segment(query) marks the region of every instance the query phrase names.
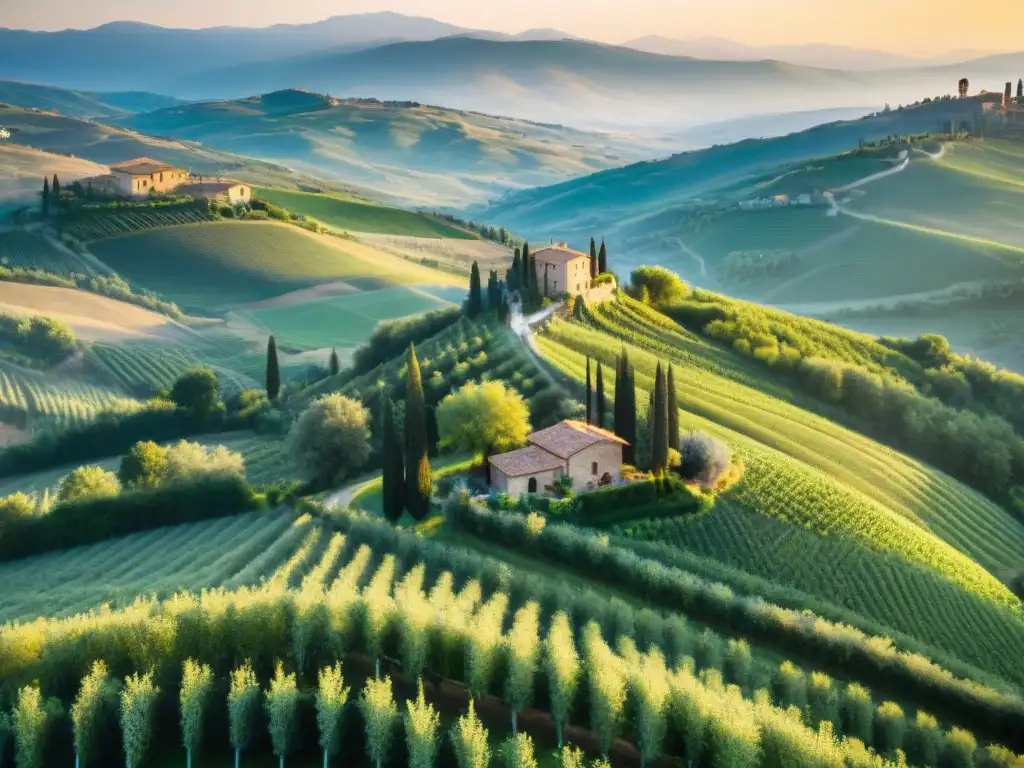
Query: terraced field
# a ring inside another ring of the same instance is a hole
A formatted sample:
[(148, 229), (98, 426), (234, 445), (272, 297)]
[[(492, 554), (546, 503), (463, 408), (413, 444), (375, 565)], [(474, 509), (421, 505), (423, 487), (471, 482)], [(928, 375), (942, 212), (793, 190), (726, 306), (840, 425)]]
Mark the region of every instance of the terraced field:
[(256, 196), (295, 213), (312, 217), (332, 228), (357, 232), (435, 238), (474, 239), (474, 235), (424, 215), (382, 205), (359, 201), (329, 193), (318, 194), (278, 189), (258, 188), (253, 191)]
[(0, 564), (0, 579), (6, 587), (0, 597), (0, 622), (32, 620), (39, 616), (64, 616), (89, 611), (105, 603), (115, 607), (129, 604), (141, 595), (167, 596), (181, 590), (197, 591), (226, 584), (241, 586), (254, 583), (290, 560), (308, 534), (309, 520), (298, 522), (287, 512), (258, 512), (163, 528), (72, 549)]
[(199, 206), (168, 208), (135, 208), (113, 213), (97, 213), (64, 227), (65, 231), (82, 241), (88, 241), (114, 237), (125, 234), (178, 225), (200, 223), (214, 219), (204, 205)]
[[(824, 419), (738, 382), (738, 366), (728, 378), (708, 367), (727, 368), (709, 354), (710, 365), (694, 365), (698, 344), (689, 334), (647, 321), (641, 308), (625, 299), (595, 308), (595, 321), (602, 330), (556, 321), (538, 341), (546, 359), (579, 382), (583, 378), (585, 353), (609, 366), (622, 343), (637, 369), (638, 400), (644, 403), (657, 359), (670, 359), (679, 367), (676, 378), (683, 428), (702, 430), (727, 441), (746, 464), (744, 478), (734, 491), (735, 500), (764, 515), (826, 537), (854, 563), (863, 548), (896, 555), (893, 564), (904, 560), (930, 570), (943, 578), (928, 581), (950, 592), (943, 604), (974, 603), (979, 623), (1003, 625), (1003, 632), (1024, 637), (1020, 603), (989, 571), (1005, 572), (1024, 555), (1024, 526), (995, 504), (940, 473)], [(854, 570), (863, 599), (859, 609), (911, 635), (917, 631), (908, 615), (924, 615), (937, 596), (928, 589), (908, 598), (901, 611), (893, 611), (894, 596), (886, 591), (875, 599), (876, 575)], [(963, 622), (956, 622), (957, 643), (945, 637), (946, 650), (983, 661), (970, 647), (975, 635)], [(809, 573), (830, 573), (837, 554), (826, 546), (827, 556), (817, 559), (814, 548), (804, 548), (800, 561)], [(809, 577), (799, 587), (830, 600), (830, 587)], [(761, 542), (770, 558), (783, 562), (792, 555)], [(991, 666), (1006, 670), (1010, 656)], [(933, 638), (944, 633), (943, 628), (932, 627)]]
[(59, 274), (86, 273), (87, 269), (83, 263), (55, 246), (40, 234), (23, 231), (0, 231), (0, 265), (12, 268), (37, 269)]
[(418, 287), (396, 287), (354, 293), (281, 307), (238, 311), (238, 316), (274, 334), (279, 342), (291, 347), (318, 349), (334, 346), (341, 348), (356, 348), (364, 342), (379, 322), (451, 306), (465, 298), (463, 290), (456, 288), (442, 288), (440, 292), (446, 299)]
[(375, 287), (408, 284), (465, 284), (465, 278), (432, 270), (351, 241), (313, 234), (284, 223), (223, 221), (211, 223), (170, 227), (99, 241), (89, 246), (93, 253), (125, 278), (196, 311), (213, 312), (263, 300), (320, 283), (358, 278), (370, 279)]
[(75, 378), (45, 374), (0, 361), (0, 413), (3, 421), (35, 431), (47, 428), (61, 429), (91, 421), (102, 410), (132, 410), (138, 407), (138, 402), (118, 390)]

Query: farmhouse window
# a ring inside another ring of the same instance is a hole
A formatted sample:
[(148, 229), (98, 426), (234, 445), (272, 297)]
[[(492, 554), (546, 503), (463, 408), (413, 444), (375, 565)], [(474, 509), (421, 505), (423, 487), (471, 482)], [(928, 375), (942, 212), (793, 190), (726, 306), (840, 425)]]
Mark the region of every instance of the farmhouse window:
[(593, 475), (597, 475), (599, 471), (598, 468), (598, 462), (594, 461), (596, 462), (592, 462), (592, 467), (591, 471)]
[(537, 480), (535, 477), (531, 477), (528, 482), (528, 493), (536, 493), (538, 485), (537, 484)]

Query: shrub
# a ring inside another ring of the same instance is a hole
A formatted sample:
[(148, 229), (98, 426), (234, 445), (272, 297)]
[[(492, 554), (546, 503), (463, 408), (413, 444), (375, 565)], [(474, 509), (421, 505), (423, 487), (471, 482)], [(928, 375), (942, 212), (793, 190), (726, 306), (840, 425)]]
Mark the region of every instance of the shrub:
[(977, 742), (971, 733), (958, 727), (953, 727), (946, 734), (939, 762), (941, 768), (972, 768), (974, 764), (974, 756), (977, 749)]
[(0, 498), (0, 524), (9, 521), (32, 516), (35, 512), (36, 504), (33, 498), (22, 492), (17, 492), (8, 496)]
[(58, 502), (63, 503), (72, 502), (87, 499), (114, 496), (120, 492), (120, 484), (117, 476), (112, 472), (105, 471), (100, 466), (86, 466), (77, 468), (61, 480), (58, 492)]
[(875, 714), (874, 733), (874, 742), (876, 750), (881, 754), (893, 755), (899, 749), (903, 748), (907, 726), (905, 714), (899, 705), (891, 701), (887, 701), (878, 706)]
[(656, 517), (660, 515), (679, 516), (700, 511), (704, 505), (704, 500), (694, 494), (674, 475), (667, 475), (661, 478), (652, 479), (611, 487), (580, 495), (573, 501), (574, 515), (582, 522), (590, 526), (604, 526), (627, 520)]
[(631, 293), (635, 296), (639, 296), (646, 290), (650, 302), (657, 305), (666, 304), (675, 304), (685, 299), (689, 293), (689, 289), (676, 274), (662, 267), (656, 266), (643, 266), (634, 270), (631, 274)]
[(592, 287), (598, 287), (609, 284), (615, 284), (615, 279), (613, 273), (602, 273), (592, 280)]
[(83, 500), (60, 504), (47, 515), (28, 517), (9, 521), (0, 542), (0, 560), (10, 560), (56, 549), (68, 548), (166, 525), (171, 525), (248, 512), (258, 507), (258, 501), (245, 482), (236, 477), (208, 479), (174, 487), (128, 491), (116, 496)]
[(449, 395), (438, 405), (436, 415), (441, 447), (469, 451), (477, 454), (502, 453), (523, 445), (530, 430), (530, 412), (521, 395), (500, 381), (490, 381), (480, 384), (468, 383), (457, 392)]
[(224, 478), (229, 477), (244, 478), (245, 472), (244, 458), (238, 453), (233, 452), (222, 445), (207, 447), (197, 443), (182, 440), (166, 450), (166, 459), (160, 484), (184, 484), (204, 478)]
[(224, 218), (231, 219), (235, 218), (235, 212), (234, 208), (228, 205), (221, 205), (217, 210), (220, 216)]
[(405, 352), (408, 348), (410, 343), (417, 344), (447, 328), (462, 318), (461, 308), (454, 307), (447, 309), (437, 310), (410, 318), (395, 320), (378, 324), (365, 345), (357, 350), (353, 355), (352, 370), (356, 375), (365, 373)]
[(126, 455), (121, 459), (118, 475), (121, 485), (126, 488), (153, 488), (159, 486), (165, 474), (167, 462), (168, 449), (158, 445), (151, 441), (140, 441), (134, 445)]
[(909, 728), (906, 738), (908, 759), (911, 764), (936, 768), (943, 747), (943, 735), (935, 718), (924, 710), (918, 710), (914, 721)]
[(782, 708), (789, 706), (794, 706), (801, 710), (807, 705), (807, 693), (806, 678), (802, 670), (789, 661), (784, 661), (776, 672), (773, 682), (773, 692), (776, 703)]
[(292, 452), (312, 482), (325, 486), (341, 481), (363, 466), (370, 453), (369, 412), (358, 402), (339, 394), (321, 396), (310, 407), (305, 410), (293, 426), (290, 436)]
[(683, 438), (680, 445), (680, 464), (675, 470), (684, 481), (696, 482), (706, 489), (714, 488), (720, 479), (727, 473), (732, 461), (732, 451), (726, 444), (703, 433), (691, 433)]
[(843, 732), (849, 736), (858, 738), (869, 746), (872, 742), (874, 708), (870, 693), (867, 689), (856, 683), (849, 683), (845, 689), (842, 697), (841, 706)]
[(202, 420), (223, 407), (218, 398), (217, 381), (216, 375), (210, 368), (194, 368), (185, 372), (174, 382), (171, 392), (171, 399), (176, 405), (189, 413), (196, 418)]
[(67, 326), (51, 318), (39, 316), (24, 318), (4, 314), (0, 314), (0, 340), (11, 346), (20, 355), (49, 364), (56, 364), (73, 352), (76, 346), (76, 338), (74, 332)]

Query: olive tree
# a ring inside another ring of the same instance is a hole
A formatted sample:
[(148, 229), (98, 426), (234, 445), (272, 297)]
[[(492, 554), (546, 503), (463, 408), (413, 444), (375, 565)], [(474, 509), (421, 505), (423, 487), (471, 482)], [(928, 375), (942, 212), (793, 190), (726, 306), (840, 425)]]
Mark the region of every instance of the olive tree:
[(239, 768), (241, 752), (249, 746), (253, 739), (260, 701), (260, 688), (250, 662), (246, 661), (241, 667), (231, 672), (228, 697), (229, 731), (230, 743), (235, 752), (235, 768)]
[(109, 676), (106, 664), (101, 659), (93, 662), (90, 672), (82, 681), (79, 691), (71, 707), (71, 718), (76, 758), (76, 767), (87, 765), (92, 757), (98, 731), (105, 715), (111, 711), (116, 701), (116, 687)]
[(560, 611), (552, 619), (545, 642), (543, 662), (548, 678), (550, 706), (555, 725), (559, 748), (564, 746), (563, 732), (565, 724), (575, 697), (581, 671), (580, 661), (576, 650), (572, 628), (566, 613)]
[(98, 466), (84, 466), (75, 469), (61, 480), (58, 491), (58, 502), (65, 503), (92, 498), (115, 496), (120, 492), (120, 485), (117, 475)]
[(419, 680), (417, 698), (406, 702), (407, 710), (404, 717), (405, 732), (409, 761), (409, 768), (433, 768), (438, 744), (438, 733), (440, 726), (440, 716), (434, 707), (426, 701), (422, 680)]
[(368, 756), (377, 768), (381, 768), (390, 751), (394, 735), (394, 727), (398, 712), (392, 693), (392, 688), (390, 676), (383, 679), (371, 679), (366, 682), (360, 701), (360, 708), (362, 712), (366, 731), (366, 745)]
[(38, 684), (19, 689), (15, 706), (11, 716), (11, 723), (14, 735), (16, 763), (19, 768), (42, 768), (49, 719)]
[(154, 683), (152, 670), (144, 675), (134, 674), (125, 679), (124, 686), (121, 692), (121, 727), (127, 768), (137, 766), (145, 754), (152, 736), (152, 720), (160, 690)]
[(474, 701), (470, 698), (468, 712), (461, 716), (452, 729), (450, 734), (459, 768), (488, 768), (491, 760), (491, 752), (488, 737), (488, 732), (476, 715)]
[(533, 691), (533, 684), (540, 647), (539, 638), (539, 620), (540, 608), (536, 602), (530, 601), (516, 612), (511, 630), (505, 640), (507, 659), (507, 667), (504, 692), (505, 700), (511, 711), (511, 722), (513, 736), (518, 732), (518, 714), (531, 702)]
[(278, 757), (280, 768), (284, 768), (286, 757), (294, 750), (297, 725), (299, 694), (295, 673), (285, 674), (282, 662), (278, 661), (275, 667), (275, 674), (266, 693), (264, 702), (274, 754)]
[(370, 453), (370, 443), (369, 414), (365, 407), (357, 401), (337, 393), (320, 397), (302, 413), (293, 426), (290, 436), (292, 453), (311, 481), (325, 485), (340, 482), (362, 467)]

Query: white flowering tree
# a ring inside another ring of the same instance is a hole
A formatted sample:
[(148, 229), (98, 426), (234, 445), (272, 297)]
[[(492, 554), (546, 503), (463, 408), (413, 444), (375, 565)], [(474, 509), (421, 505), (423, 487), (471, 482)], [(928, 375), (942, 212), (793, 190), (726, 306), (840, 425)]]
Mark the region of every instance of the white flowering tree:
[(143, 675), (134, 674), (125, 679), (121, 695), (121, 710), (120, 717), (123, 743), (126, 761), (126, 768), (131, 768), (138, 765), (144, 756), (152, 737), (152, 720), (160, 690), (154, 683), (152, 670)]
[(71, 707), (71, 718), (76, 759), (76, 767), (87, 765), (92, 757), (98, 730), (101, 725), (104, 714), (116, 694), (116, 688), (111, 679), (106, 664), (100, 659), (93, 663), (90, 671), (82, 681), (79, 691)]
[(516, 612), (511, 630), (505, 640), (508, 664), (504, 690), (505, 700), (511, 711), (512, 734), (518, 733), (518, 714), (532, 701), (533, 685), (540, 649), (539, 634), (540, 630), (539, 621), (540, 608), (536, 602), (530, 601)]
[(452, 729), (450, 734), (459, 768), (488, 768), (491, 760), (491, 752), (488, 737), (488, 732), (476, 715), (474, 702), (470, 698), (468, 712), (461, 716)]
[(241, 752), (249, 746), (254, 736), (256, 719), (259, 712), (260, 696), (260, 688), (250, 662), (246, 661), (244, 665), (231, 673), (228, 697), (229, 731), (230, 742), (235, 752), (235, 768), (239, 768)]
[(275, 667), (275, 674), (266, 693), (265, 706), (273, 751), (278, 758), (280, 768), (284, 768), (286, 757), (295, 749), (299, 694), (295, 673), (285, 674), (282, 662), (278, 661)]
[(316, 708), (320, 747), (323, 751), (323, 767), (329, 768), (330, 759), (340, 753), (342, 741), (345, 709), (351, 689), (344, 686), (343, 671), (341, 661), (336, 664), (320, 669), (316, 697)]
[(17, 701), (11, 717), (15, 746), (15, 760), (18, 768), (43, 768), (43, 754), (48, 723), (48, 715), (44, 707), (41, 692), (37, 684), (21, 688), (18, 692)]
[(440, 727), (440, 716), (434, 707), (426, 701), (422, 680), (418, 684), (418, 698), (406, 702), (407, 711), (404, 716), (405, 733), (409, 760), (409, 768), (433, 768), (438, 746), (438, 735)]
[(213, 677), (211, 667), (197, 662), (192, 659), (186, 659), (183, 666), (182, 680), (179, 697), (180, 721), (183, 743), (186, 750), (187, 768), (191, 768), (193, 752), (198, 749), (201, 742), (203, 721), (213, 684)]
[(578, 686), (581, 669), (580, 660), (576, 650), (572, 629), (567, 615), (563, 612), (558, 612), (553, 618), (545, 641), (543, 663), (547, 673), (551, 713), (555, 724), (559, 748), (564, 746), (563, 732)]
[(372, 679), (367, 681), (360, 700), (360, 707), (365, 724), (367, 753), (377, 768), (381, 768), (390, 751), (394, 735), (394, 727), (398, 712), (392, 693), (392, 688), (390, 676), (383, 679)]

